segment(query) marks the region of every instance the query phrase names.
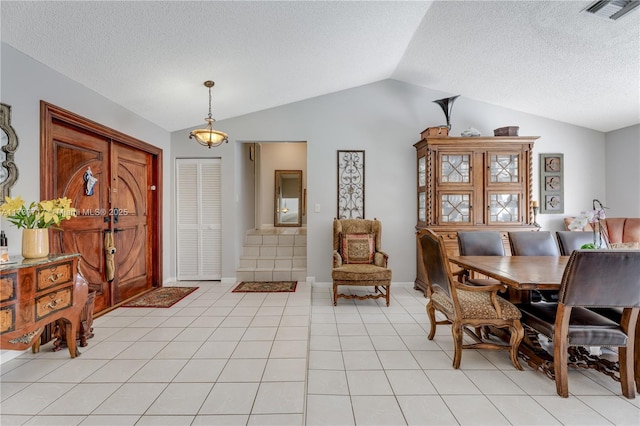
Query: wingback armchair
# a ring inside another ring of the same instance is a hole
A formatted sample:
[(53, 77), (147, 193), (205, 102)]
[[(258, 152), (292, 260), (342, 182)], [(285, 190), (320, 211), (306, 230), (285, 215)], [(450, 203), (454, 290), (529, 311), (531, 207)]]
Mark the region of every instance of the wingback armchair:
[[(335, 307), (338, 298), (353, 299), (385, 298), (387, 307), (390, 302), (390, 289), (392, 272), (388, 267), (388, 256), (381, 248), (381, 240), (382, 226), (380, 221), (376, 219), (371, 220), (365, 219), (333, 219), (333, 268), (332, 272), (333, 286), (333, 302)], [(374, 293), (363, 295), (339, 293), (338, 286), (374, 286)]]

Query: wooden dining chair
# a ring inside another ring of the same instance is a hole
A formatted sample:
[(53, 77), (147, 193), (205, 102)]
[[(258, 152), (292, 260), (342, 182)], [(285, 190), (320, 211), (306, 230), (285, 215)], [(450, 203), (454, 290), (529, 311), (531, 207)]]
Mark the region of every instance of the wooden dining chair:
[[(457, 281), (452, 274), (443, 238), (429, 229), (425, 229), (420, 237), (425, 273), (430, 296), (426, 309), (432, 326), (427, 339), (432, 340), (435, 335), (437, 325), (451, 324), (454, 346), (453, 368), (459, 368), (463, 349), (481, 349), (508, 350), (513, 364), (517, 369), (522, 370), (518, 357), (518, 347), (524, 336), (524, 331), (520, 321), (521, 313), (514, 305), (496, 294), (505, 290), (505, 285), (470, 286)], [(508, 344), (500, 344), (494, 340), (490, 341), (472, 330), (471, 327), (477, 330), (485, 326), (508, 329), (510, 333), (510, 340)], [(476, 343), (463, 344), (463, 333), (467, 333)], [(436, 309), (447, 318), (443, 321), (436, 321), (435, 313)]]
[[(521, 305), (522, 321), (525, 326), (545, 336), (553, 341), (553, 366), (557, 392), (560, 396), (568, 397), (568, 347), (573, 346), (597, 346), (618, 347), (619, 378), (623, 395), (629, 398), (635, 398), (634, 373), (634, 348), (637, 331), (638, 316), (640, 309), (640, 250), (574, 250), (564, 272), (557, 304), (534, 303)], [(622, 314), (618, 323), (589, 309), (594, 307), (603, 308), (622, 308)], [(581, 365), (596, 368), (596, 362), (590, 361)]]

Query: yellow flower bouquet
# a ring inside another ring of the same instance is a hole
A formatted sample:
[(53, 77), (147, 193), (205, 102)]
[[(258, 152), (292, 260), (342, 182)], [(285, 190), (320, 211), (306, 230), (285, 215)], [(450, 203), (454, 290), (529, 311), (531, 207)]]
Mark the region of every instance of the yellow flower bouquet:
[(27, 206), (26, 202), (19, 195), (16, 198), (6, 197), (5, 202), (0, 207), (0, 215), (6, 217), (10, 223), (14, 224), (19, 229), (45, 229), (58, 226), (63, 220), (67, 220), (76, 215), (76, 209), (71, 206), (72, 200), (65, 197), (52, 200), (45, 200), (38, 202), (32, 202)]

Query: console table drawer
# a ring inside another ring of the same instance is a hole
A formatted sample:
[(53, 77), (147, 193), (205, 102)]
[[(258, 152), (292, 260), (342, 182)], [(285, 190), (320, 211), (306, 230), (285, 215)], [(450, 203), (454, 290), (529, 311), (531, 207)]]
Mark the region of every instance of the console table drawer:
[(0, 334), (1, 334), (15, 330), (15, 306), (8, 306), (0, 309)]
[(71, 261), (68, 262), (60, 263), (42, 268), (37, 269), (36, 276), (36, 284), (37, 292), (66, 282), (70, 282), (73, 276), (72, 263)]
[(0, 302), (4, 302), (13, 300), (16, 298), (17, 288), (17, 273), (13, 273), (7, 274), (0, 277)]
[(36, 310), (36, 321), (46, 317), (58, 311), (66, 308), (72, 305), (72, 287), (70, 286), (36, 298), (36, 302), (35, 306)]

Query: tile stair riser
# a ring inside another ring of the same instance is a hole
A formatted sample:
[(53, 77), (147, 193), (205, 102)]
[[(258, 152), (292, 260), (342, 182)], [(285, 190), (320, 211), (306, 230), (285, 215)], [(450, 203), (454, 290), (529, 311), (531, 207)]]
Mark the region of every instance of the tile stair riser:
[(288, 230), (270, 230), (251, 230), (247, 232), (239, 267), (236, 272), (237, 279), (241, 281), (254, 281), (288, 280), (305, 281), (307, 274), (306, 245), (307, 241), (306, 234), (296, 234)]

